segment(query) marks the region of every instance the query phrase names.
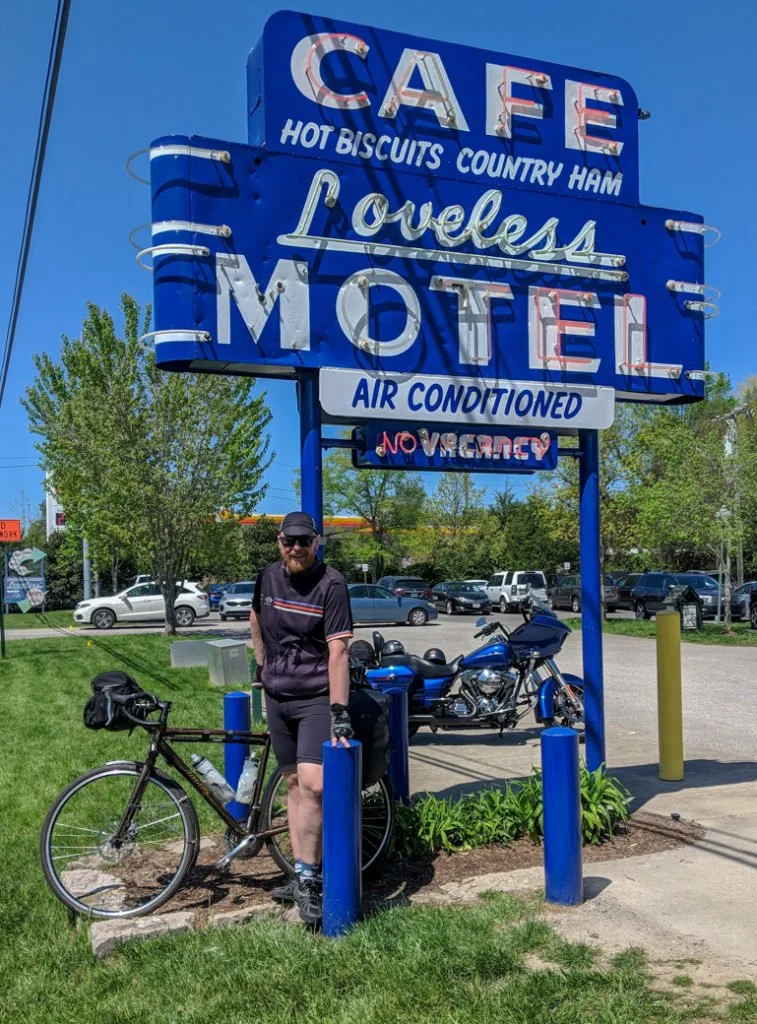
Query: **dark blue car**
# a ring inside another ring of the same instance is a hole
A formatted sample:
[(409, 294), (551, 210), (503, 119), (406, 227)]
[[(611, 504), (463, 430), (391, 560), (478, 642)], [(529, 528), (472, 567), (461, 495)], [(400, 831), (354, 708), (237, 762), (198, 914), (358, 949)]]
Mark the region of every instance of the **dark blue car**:
[(214, 583), (207, 586), (207, 592), (209, 600), (209, 606), (211, 610), (217, 610), (222, 596), (228, 584), (220, 584)]

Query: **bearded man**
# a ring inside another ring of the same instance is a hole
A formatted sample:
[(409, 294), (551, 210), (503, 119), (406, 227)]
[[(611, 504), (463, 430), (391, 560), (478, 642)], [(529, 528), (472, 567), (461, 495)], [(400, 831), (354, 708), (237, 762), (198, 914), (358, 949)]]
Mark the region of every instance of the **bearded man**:
[(296, 873), (293, 879), (272, 892), (273, 900), (296, 903), (302, 921), (315, 926), (322, 915), (321, 860), (323, 772), (322, 745), (327, 740), (346, 745), (353, 734), (347, 706), (349, 695), (349, 667), (347, 643), (353, 634), (349, 597), (344, 576), (317, 560), (319, 536), (313, 519), (305, 512), (291, 512), (284, 518), (278, 536), (280, 559), (264, 568), (257, 578), (250, 621), (258, 677), (265, 691), (267, 720), (274, 753), (288, 786), (288, 820)]

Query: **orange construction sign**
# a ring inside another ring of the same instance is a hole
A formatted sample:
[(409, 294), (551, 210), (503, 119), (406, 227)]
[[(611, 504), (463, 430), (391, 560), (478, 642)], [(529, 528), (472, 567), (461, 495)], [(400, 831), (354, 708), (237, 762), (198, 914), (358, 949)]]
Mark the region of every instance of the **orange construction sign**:
[(0, 518), (0, 543), (13, 542), (19, 542), (22, 536), (21, 525), (21, 521), (17, 519), (4, 519)]

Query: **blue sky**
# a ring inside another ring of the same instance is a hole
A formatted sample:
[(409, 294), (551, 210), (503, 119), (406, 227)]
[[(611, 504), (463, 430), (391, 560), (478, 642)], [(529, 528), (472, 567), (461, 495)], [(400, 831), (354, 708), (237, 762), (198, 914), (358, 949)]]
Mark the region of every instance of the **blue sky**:
[[(33, 504), (42, 499), (42, 484), (20, 399), (33, 374), (33, 353), (57, 351), (61, 334), (77, 334), (88, 298), (116, 312), (119, 294), (126, 289), (142, 302), (150, 300), (151, 276), (136, 265), (127, 237), (131, 229), (149, 219), (149, 190), (128, 178), (123, 166), (128, 155), (164, 133), (189, 132), (246, 142), (244, 65), (267, 17), (281, 5), (241, 0), (132, 0), (127, 4), (87, 0), (74, 0), (25, 290), (5, 401), (0, 412), (0, 515), (14, 514), (22, 494)], [(735, 383), (757, 372), (754, 335), (752, 245), (756, 243), (757, 191), (754, 187), (757, 141), (752, 64), (757, 8), (745, 0), (718, 6), (707, 0), (645, 0), (596, 6), (544, 0), (539, 5), (488, 0), (465, 6), (442, 0), (433, 5), (386, 0), (381, 4), (324, 0), (316, 5), (292, 5), (313, 13), (613, 73), (629, 80), (653, 118), (641, 125), (641, 198), (644, 203), (693, 210), (724, 232), (719, 244), (708, 250), (707, 279), (722, 290), (721, 316), (708, 324), (707, 354), (713, 368), (729, 373)], [(0, 48), (0, 128), (4, 155), (0, 166), (0, 322), (4, 339), (55, 4), (54, 0), (26, 0), (5, 12)], [(275, 462), (269, 474), (270, 492), (260, 508), (272, 512), (295, 504), (292, 482), (298, 455), (293, 384), (265, 381), (273, 416)], [(480, 479), (492, 492), (505, 482), (492, 476)]]

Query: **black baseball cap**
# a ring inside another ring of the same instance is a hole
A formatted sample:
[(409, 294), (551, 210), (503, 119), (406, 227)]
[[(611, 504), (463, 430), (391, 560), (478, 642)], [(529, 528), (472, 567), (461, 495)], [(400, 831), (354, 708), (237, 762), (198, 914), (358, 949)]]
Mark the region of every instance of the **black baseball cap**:
[(281, 523), (280, 533), (291, 535), (301, 534), (306, 532), (315, 535), (319, 534), (312, 516), (306, 513), (301, 511), (294, 511), (286, 515)]

